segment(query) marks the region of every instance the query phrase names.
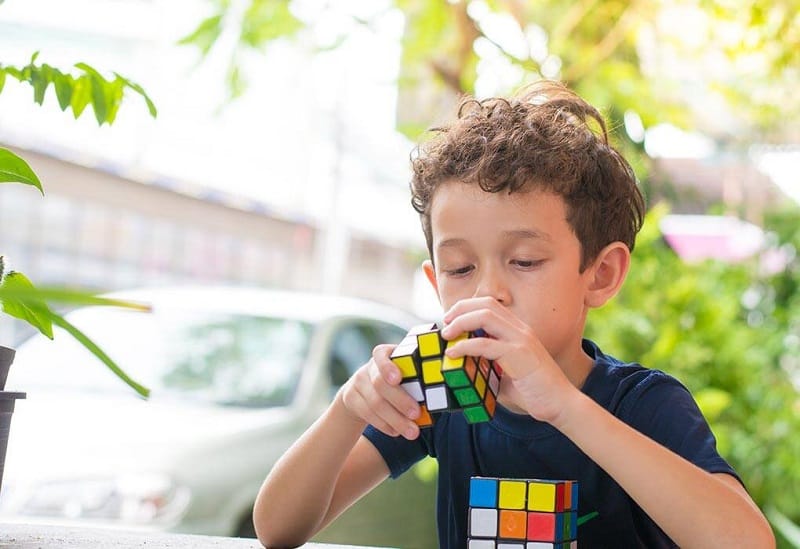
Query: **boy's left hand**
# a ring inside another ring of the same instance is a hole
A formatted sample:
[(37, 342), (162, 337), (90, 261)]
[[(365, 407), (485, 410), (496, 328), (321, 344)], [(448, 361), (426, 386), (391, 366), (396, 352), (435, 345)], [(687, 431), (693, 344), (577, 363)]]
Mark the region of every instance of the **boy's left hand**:
[(456, 303), (444, 316), (445, 327), (441, 331), (442, 337), (450, 341), (465, 332), (472, 332), (481, 329), (491, 336), (485, 337), (473, 337), (459, 342), (448, 349), (447, 355), (452, 357), (469, 356), (481, 356), (498, 362), (505, 375), (511, 379), (520, 401), (515, 403), (536, 419), (554, 424), (563, 410), (566, 397), (575, 389), (532, 329), (521, 320), (507, 307), (490, 297), (476, 297), (462, 300)]

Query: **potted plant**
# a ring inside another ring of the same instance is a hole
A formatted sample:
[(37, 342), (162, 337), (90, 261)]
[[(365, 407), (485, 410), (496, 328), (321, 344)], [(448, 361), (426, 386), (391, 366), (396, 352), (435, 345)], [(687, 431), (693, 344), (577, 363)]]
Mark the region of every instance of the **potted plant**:
[[(152, 116), (156, 116), (156, 107), (141, 87), (116, 73), (112, 79), (107, 79), (92, 67), (84, 63), (75, 64), (78, 74), (65, 73), (47, 64), (37, 64), (38, 51), (32, 57), (28, 64), (20, 68), (0, 63), (0, 93), (8, 77), (30, 84), (33, 88), (35, 102), (41, 106), (49, 86), (53, 86), (61, 110), (71, 109), (75, 118), (79, 117), (90, 104), (98, 124), (113, 123), (126, 90), (132, 90), (143, 97)], [(112, 305), (148, 310), (144, 305), (103, 298), (87, 292), (58, 288), (37, 288), (21, 273), (10, 269), (0, 249), (0, 312), (27, 322), (49, 338), (53, 339), (53, 324), (65, 330), (89, 350), (124, 382), (146, 399), (150, 392), (131, 378), (87, 336), (50, 307), (50, 303), (77, 305)], [(0, 488), (5, 460), (11, 418), (16, 400), (27, 397), (25, 393), (5, 391), (5, 382), (16, 351), (0, 344)], [(34, 187), (44, 194), (41, 182), (25, 160), (11, 151), (0, 147), (0, 183), (17, 183)]]

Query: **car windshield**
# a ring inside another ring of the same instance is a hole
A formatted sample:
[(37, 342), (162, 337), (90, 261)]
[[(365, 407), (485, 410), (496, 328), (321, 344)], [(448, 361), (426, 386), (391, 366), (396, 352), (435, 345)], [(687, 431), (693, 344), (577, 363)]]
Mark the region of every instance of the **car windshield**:
[[(150, 314), (121, 309), (91, 308), (74, 311), (67, 318), (96, 343), (134, 379), (151, 389), (153, 398), (180, 398), (225, 405), (260, 407), (284, 406), (291, 402), (308, 352), (312, 329), (311, 324), (293, 319), (188, 310), (156, 309)], [(37, 334), (18, 349), (12, 380), (15, 386), (30, 388), (35, 386), (98, 392), (132, 391), (91, 353), (67, 334), (59, 331), (54, 342)]]

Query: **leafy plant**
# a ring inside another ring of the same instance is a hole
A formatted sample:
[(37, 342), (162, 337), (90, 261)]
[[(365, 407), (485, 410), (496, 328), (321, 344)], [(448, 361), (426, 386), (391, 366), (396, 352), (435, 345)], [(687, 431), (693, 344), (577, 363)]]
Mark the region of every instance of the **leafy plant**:
[[(78, 74), (65, 73), (47, 64), (36, 64), (38, 52), (32, 55), (30, 63), (21, 68), (0, 64), (0, 93), (9, 77), (32, 86), (36, 103), (42, 105), (48, 88), (52, 85), (62, 112), (70, 108), (76, 120), (90, 104), (98, 124), (113, 124), (126, 90), (131, 90), (144, 98), (150, 115), (155, 117), (157, 113), (155, 106), (142, 87), (114, 72), (114, 79), (107, 79), (95, 69), (84, 63), (75, 64)], [(84, 333), (50, 308), (48, 302), (76, 305), (105, 305), (126, 307), (146, 311), (148, 307), (140, 304), (104, 298), (87, 292), (54, 288), (36, 288), (26, 276), (19, 272), (7, 269), (4, 257), (0, 254), (0, 308), (5, 314), (25, 321), (49, 338), (53, 340), (53, 325), (62, 328), (88, 349), (116, 375), (143, 397), (149, 396), (149, 390), (132, 379)], [(4, 148), (0, 148), (0, 183), (18, 183), (32, 186), (44, 194), (42, 185), (35, 173), (23, 158)]]
[[(758, 259), (735, 265), (714, 261), (692, 264), (684, 263), (661, 238), (657, 223), (667, 210), (662, 206), (654, 208), (648, 215), (633, 256), (629, 277), (618, 297), (590, 315), (586, 334), (623, 360), (632, 360), (673, 374), (690, 388), (717, 437), (719, 451), (734, 465), (759, 507), (778, 509), (785, 520), (800, 521), (800, 464), (797, 459), (800, 451), (800, 397), (793, 382), (799, 380), (796, 362), (800, 345), (800, 319), (797, 312), (800, 301), (800, 266), (796, 254), (786, 254), (792, 260), (779, 274), (763, 275)], [(782, 225), (788, 232), (772, 236), (790, 252), (800, 243), (800, 212), (796, 209), (784, 216)], [(793, 235), (794, 243), (785, 239)]]

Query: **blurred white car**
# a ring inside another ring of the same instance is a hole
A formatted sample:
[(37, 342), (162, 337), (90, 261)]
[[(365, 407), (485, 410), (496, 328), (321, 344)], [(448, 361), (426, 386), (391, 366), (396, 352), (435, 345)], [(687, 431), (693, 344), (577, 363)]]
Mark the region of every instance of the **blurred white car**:
[(19, 346), (7, 388), (27, 391), (27, 400), (19, 402), (13, 416), (0, 505), (0, 521), (73, 523), (219, 535), (252, 535), (251, 510), (257, 491), (271, 465), (324, 409), (339, 386), (368, 359), (375, 344), (399, 341), (418, 319), (402, 311), (374, 303), (339, 297), (236, 288), (202, 287), (174, 287), (117, 293), (113, 295), (153, 305), (152, 314), (98, 306), (74, 311), (67, 316), (138, 381), (152, 389), (151, 399), (143, 400), (107, 370), (105, 366), (62, 331), (53, 342), (37, 335)]

